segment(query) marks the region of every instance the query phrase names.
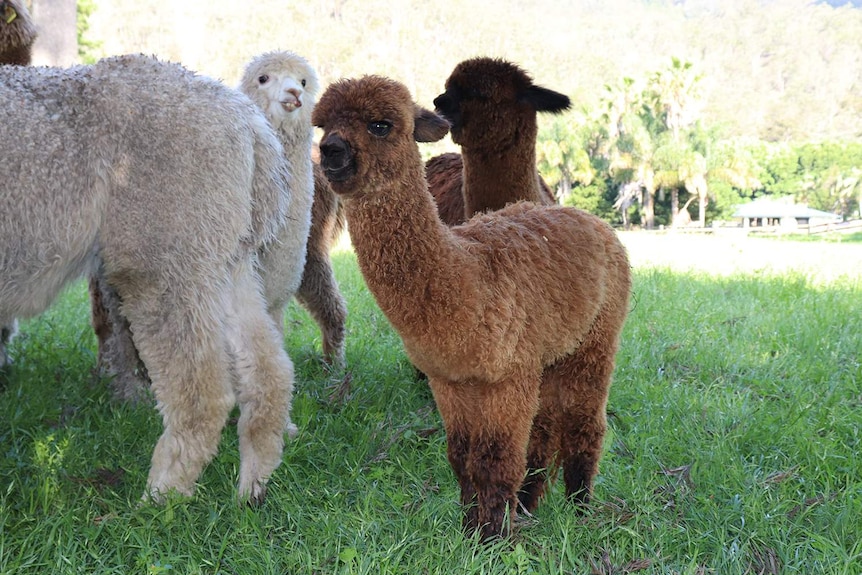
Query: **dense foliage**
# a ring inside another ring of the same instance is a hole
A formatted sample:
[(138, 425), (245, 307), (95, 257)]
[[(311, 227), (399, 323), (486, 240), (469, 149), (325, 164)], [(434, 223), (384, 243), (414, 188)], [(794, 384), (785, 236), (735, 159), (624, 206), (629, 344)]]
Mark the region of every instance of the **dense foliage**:
[[(280, 48), (300, 51), (316, 65), (325, 84), (344, 76), (379, 73), (405, 81), (420, 102), (430, 106), (455, 64), (470, 56), (491, 55), (513, 60), (531, 72), (537, 82), (572, 96), (577, 111), (543, 120), (541, 170), (565, 202), (579, 205), (615, 222), (669, 224), (679, 214), (704, 224), (729, 217), (735, 204), (761, 195), (790, 195), (815, 207), (858, 218), (862, 159), (857, 142), (862, 133), (862, 13), (853, 2), (796, 0), (537, 0), (527, 3), (504, 0), (482, 3), (460, 0), (441, 2), (370, 0), (329, 0), (300, 3), (265, 0), (243, 5), (225, 0), (153, 1), (99, 0), (84, 38), (102, 55), (140, 51), (179, 61), (202, 72), (234, 82), (246, 60), (262, 51)], [(614, 205), (627, 205), (639, 189), (641, 197), (623, 214)]]

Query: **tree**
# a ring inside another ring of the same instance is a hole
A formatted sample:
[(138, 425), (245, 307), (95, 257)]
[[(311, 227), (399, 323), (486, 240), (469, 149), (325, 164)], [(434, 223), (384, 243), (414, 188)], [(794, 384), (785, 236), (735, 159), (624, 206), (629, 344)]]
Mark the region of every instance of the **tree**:
[(673, 196), (672, 207), (672, 223), (676, 225), (678, 218), (678, 189), (681, 184), (699, 203), (699, 226), (705, 227), (706, 204), (708, 200), (707, 163), (702, 153), (692, 147), (688, 135), (698, 120), (701, 75), (696, 72), (692, 63), (672, 57), (670, 67), (655, 72), (651, 77), (644, 95), (644, 119), (654, 124), (651, 130), (657, 141), (657, 166), (662, 172), (659, 182), (661, 187), (671, 187)]
[(566, 117), (555, 117), (541, 125), (537, 139), (537, 162), (540, 173), (551, 188), (556, 190), (557, 199), (564, 200), (570, 196), (573, 184), (588, 186), (596, 175), (586, 150), (586, 145), (589, 138), (589, 126), (585, 121), (575, 122)]
[(635, 189), (642, 190), (641, 206), (645, 226), (650, 230), (655, 225), (654, 202), (656, 188), (653, 155), (655, 150), (654, 137), (649, 131), (655, 124), (643, 103), (643, 93), (632, 78), (624, 78), (620, 84), (615, 86), (605, 85), (605, 95), (600, 105), (599, 123), (602, 127), (601, 142), (595, 151), (607, 157), (608, 173), (620, 193), (614, 205), (625, 211), (631, 204), (627, 199)]
[(32, 14), (38, 29), (39, 34), (33, 48), (33, 63), (38, 65), (69, 66), (78, 63), (77, 25), (77, 8), (75, 0), (34, 0), (32, 8)]

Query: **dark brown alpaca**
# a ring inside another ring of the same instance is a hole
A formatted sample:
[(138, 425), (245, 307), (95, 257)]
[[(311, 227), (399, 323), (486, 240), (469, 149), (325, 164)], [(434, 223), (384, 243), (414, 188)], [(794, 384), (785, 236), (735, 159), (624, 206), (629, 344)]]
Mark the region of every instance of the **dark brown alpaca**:
[(351, 238), (364, 279), (377, 302), (401, 338), (412, 362), (426, 373), (447, 432), (449, 461), (460, 484), (467, 530), (478, 530), (484, 539), (507, 533), (520, 500), (529, 511), (535, 508), (551, 469), (562, 468), (568, 497), (580, 502), (587, 501), (599, 459), (606, 426), (605, 409), (620, 333), (628, 308), (630, 277), (627, 255), (612, 229), (597, 218), (577, 209), (521, 202), (493, 213), (478, 215), (462, 226), (451, 228), (441, 222), (427, 186), (416, 141), (432, 141), (445, 136), (447, 122), (415, 104), (403, 84), (372, 75), (358, 80), (341, 80), (327, 88), (312, 116), (313, 123), (325, 130), (321, 142), (321, 164), (336, 193), (342, 198)]
[(437, 111), (451, 123), (452, 140), (462, 148), (462, 154), (448, 153), (431, 158), (426, 164), (426, 178), (442, 220), (449, 225), (458, 225), (479, 212), (497, 210), (510, 203), (523, 200), (550, 205), (556, 203), (553, 193), (538, 173), (536, 165), (537, 112), (561, 113), (569, 108), (571, 102), (567, 96), (534, 84), (529, 75), (516, 65), (499, 59), (476, 58), (460, 62), (446, 81), (446, 91), (434, 100)]
[(0, 0), (0, 65), (29, 65), (31, 61), (31, 52), (32, 46), (36, 39), (37, 33), (31, 17), (24, 3), (19, 0)]

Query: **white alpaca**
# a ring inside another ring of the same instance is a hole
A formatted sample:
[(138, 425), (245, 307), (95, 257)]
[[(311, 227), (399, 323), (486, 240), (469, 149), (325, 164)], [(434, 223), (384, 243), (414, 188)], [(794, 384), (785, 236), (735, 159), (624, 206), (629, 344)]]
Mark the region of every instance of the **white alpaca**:
[[(319, 88), (319, 81), (314, 70), (304, 58), (287, 50), (260, 55), (247, 64), (238, 89), (250, 97), (265, 114), (280, 140), (292, 171), (291, 200), (285, 220), (275, 239), (259, 250), (259, 269), (269, 312), (278, 330), (283, 330), (283, 315), (286, 304), (295, 296), (313, 315), (322, 328), (325, 357), (337, 366), (344, 363), (344, 325), (346, 309), (333, 274), (329, 254), (332, 237), (339, 230), (338, 203), (325, 178), (313, 176), (312, 152), (313, 132), (310, 117)], [(148, 388), (147, 369), (135, 350), (127, 322), (119, 312), (119, 298), (98, 274), (91, 282), (94, 327), (99, 343), (99, 369), (111, 378), (115, 394), (123, 399), (138, 399)]]

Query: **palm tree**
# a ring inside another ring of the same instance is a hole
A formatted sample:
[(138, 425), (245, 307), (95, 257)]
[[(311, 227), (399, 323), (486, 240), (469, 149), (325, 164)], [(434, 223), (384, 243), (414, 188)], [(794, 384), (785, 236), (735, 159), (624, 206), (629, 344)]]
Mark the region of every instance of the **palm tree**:
[[(606, 93), (601, 105), (602, 112), (598, 120), (604, 127), (605, 147), (608, 163), (608, 173), (619, 187), (622, 196), (618, 197), (616, 204), (619, 209), (627, 209), (630, 205), (623, 196), (630, 194), (636, 189), (643, 191), (641, 202), (644, 226), (650, 229), (655, 226), (654, 201), (656, 189), (655, 182), (655, 170), (653, 165), (654, 137), (650, 132), (651, 123), (650, 118), (644, 118), (643, 93), (631, 78), (624, 78), (621, 86), (614, 87), (605, 85)], [(638, 184), (633, 187), (627, 185), (632, 183)]]
[[(678, 191), (682, 186), (694, 197), (699, 198), (699, 226), (705, 226), (705, 214), (709, 191), (707, 183), (707, 162), (703, 154), (692, 146), (689, 135), (696, 122), (699, 111), (700, 83), (701, 75), (697, 74), (692, 64), (673, 57), (669, 68), (654, 73), (650, 79), (648, 88), (644, 95), (644, 118), (652, 123), (657, 142), (657, 164), (660, 169), (660, 185), (672, 189), (672, 223), (676, 224), (678, 220)], [(691, 200), (682, 208), (686, 211)]]
[(537, 150), (537, 163), (539, 171), (550, 187), (556, 189), (556, 195), (559, 200), (563, 200), (571, 194), (572, 184), (588, 185), (593, 181), (595, 174), (587, 150), (591, 132), (589, 123), (584, 120), (574, 123), (567, 119), (555, 117), (541, 126), (538, 137)]

